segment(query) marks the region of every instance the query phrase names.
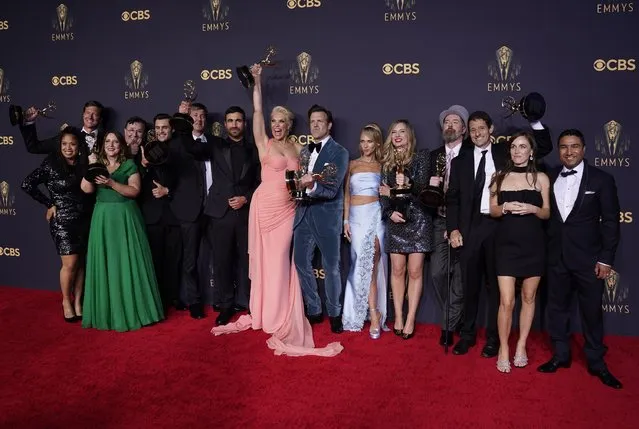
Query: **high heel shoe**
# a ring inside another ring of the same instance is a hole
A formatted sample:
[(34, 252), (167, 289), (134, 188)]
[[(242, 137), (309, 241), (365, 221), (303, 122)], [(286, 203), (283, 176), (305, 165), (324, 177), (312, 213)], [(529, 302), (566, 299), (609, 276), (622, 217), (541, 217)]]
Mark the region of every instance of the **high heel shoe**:
[(513, 359), (513, 365), (518, 368), (523, 368), (528, 365), (528, 358), (526, 354), (520, 355), (515, 354), (514, 358)]
[(416, 328), (414, 326), (413, 328), (413, 332), (409, 333), (405, 333), (402, 329), (402, 335), (401, 335), (404, 340), (406, 340), (410, 339), (414, 336)]
[(73, 315), (69, 317), (68, 318), (64, 309), (64, 303), (63, 305), (63, 315), (65, 322), (69, 323), (73, 323), (77, 321), (77, 316), (73, 310)]
[(496, 364), (498, 371), (499, 371), (503, 373), (510, 373), (511, 371), (511, 366), (509, 360), (502, 360), (498, 359)]
[(381, 334), (381, 325), (380, 327), (381, 319), (381, 314), (378, 309), (373, 309), (372, 308), (371, 313), (377, 313), (378, 315), (378, 327), (373, 329), (372, 318), (371, 316), (371, 326), (369, 329), (369, 335), (371, 339), (375, 340), (380, 338)]

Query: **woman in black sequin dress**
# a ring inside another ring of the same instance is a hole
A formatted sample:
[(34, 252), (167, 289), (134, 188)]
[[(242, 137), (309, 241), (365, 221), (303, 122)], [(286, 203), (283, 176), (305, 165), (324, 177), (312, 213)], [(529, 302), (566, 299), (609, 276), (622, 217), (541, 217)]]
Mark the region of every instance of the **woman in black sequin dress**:
[[(380, 188), (382, 211), (382, 218), (386, 223), (385, 252), (390, 253), (391, 265), (391, 283), (395, 313), (394, 332), (405, 339), (411, 338), (414, 333), (415, 318), (423, 287), (423, 273), (425, 254), (432, 251), (432, 218), (418, 200), (418, 196), (423, 188), (428, 185), (430, 175), (429, 170), (429, 153), (427, 149), (417, 151), (413, 128), (407, 120), (399, 120), (392, 123), (384, 147), (384, 155), (381, 182), (386, 185)], [(408, 272), (408, 311), (405, 322), (403, 318), (403, 299), (406, 287), (406, 272)], [(402, 195), (396, 194), (395, 189), (398, 185), (407, 186), (411, 191)]]
[[(91, 208), (91, 202), (80, 188), (80, 183), (83, 176), (81, 168), (78, 164), (78, 133), (70, 127), (60, 133), (60, 145), (58, 151), (49, 155), (40, 166), (25, 178), (21, 186), (32, 198), (48, 207), (46, 215), (52, 238), (63, 263), (60, 272), (60, 281), (62, 293), (64, 319), (70, 322), (80, 320), (82, 312), (81, 304), (84, 280), (84, 256), (86, 249)], [(38, 188), (42, 183), (50, 193), (48, 197)]]

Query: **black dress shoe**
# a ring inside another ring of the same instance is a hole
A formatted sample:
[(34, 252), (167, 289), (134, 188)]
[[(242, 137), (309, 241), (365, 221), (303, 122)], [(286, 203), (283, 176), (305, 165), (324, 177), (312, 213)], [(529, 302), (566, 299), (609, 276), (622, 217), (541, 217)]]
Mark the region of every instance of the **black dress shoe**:
[(571, 365), (571, 360), (563, 361), (559, 360), (556, 356), (552, 356), (551, 360), (541, 365), (537, 369), (537, 371), (543, 373), (554, 373), (560, 368), (569, 368)]
[(201, 319), (205, 317), (202, 304), (198, 303), (199, 304), (195, 304), (189, 305), (189, 309), (190, 315), (193, 319)]
[(220, 306), (215, 304), (212, 304), (211, 306), (215, 312), (221, 312), (221, 310), (222, 310)]
[(307, 318), (310, 324), (312, 325), (321, 323), (323, 320), (323, 315), (324, 314), (320, 313), (316, 315), (308, 315)]
[(499, 347), (499, 343), (498, 343), (491, 341), (492, 342), (487, 342), (483, 348), (481, 354), (482, 357), (487, 358), (492, 358), (497, 356), (498, 355)]
[(331, 331), (334, 333), (339, 334), (343, 332), (343, 326), (341, 317), (337, 316), (339, 317), (329, 317), (331, 327)]
[(174, 301), (173, 304), (174, 308), (179, 311), (183, 311), (187, 310), (188, 307), (183, 303), (180, 301)]
[(467, 353), (471, 346), (472, 348), (476, 344), (475, 340), (470, 340), (462, 338), (459, 341), (454, 347), (453, 350), (453, 354), (458, 355), (463, 355)]
[(588, 373), (599, 378), (603, 384), (616, 389), (622, 389), (622, 383), (611, 374), (608, 369), (594, 370), (589, 368)]
[(235, 313), (235, 311), (233, 307), (228, 308), (222, 309), (220, 313), (216, 319), (216, 325), (224, 325), (228, 324)]
[(238, 312), (246, 311), (249, 309), (245, 306), (236, 304), (234, 307), (235, 311)]
[(453, 331), (441, 330), (441, 335), (439, 340), (439, 344), (442, 346), (449, 345), (447, 346), (452, 346), (454, 342), (454, 335)]

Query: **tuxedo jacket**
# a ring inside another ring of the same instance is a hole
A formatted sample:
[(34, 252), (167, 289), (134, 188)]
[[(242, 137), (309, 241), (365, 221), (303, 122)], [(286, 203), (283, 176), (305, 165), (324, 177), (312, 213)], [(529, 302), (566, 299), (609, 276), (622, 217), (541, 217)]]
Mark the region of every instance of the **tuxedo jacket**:
[[(452, 160), (448, 189), (446, 195), (447, 230), (449, 235), (453, 230), (459, 230), (463, 238), (469, 232), (473, 213), (473, 198), (475, 174), (474, 165), (474, 145), (462, 145), (458, 156)], [(542, 130), (532, 130), (538, 147), (536, 157), (538, 161), (552, 151), (552, 142), (550, 134), (546, 128)], [(510, 156), (509, 142), (492, 145), (491, 150), (496, 172), (504, 168)], [(492, 177), (486, 177), (486, 181), (490, 181)]]
[[(59, 146), (59, 135), (54, 136), (43, 140), (39, 140), (38, 137), (35, 123), (27, 125), (20, 125), (20, 130), (24, 140), (27, 151), (33, 154), (47, 154), (58, 151)], [(88, 165), (88, 157), (90, 153), (87, 142), (79, 141), (79, 159), (84, 165)], [(99, 149), (103, 143), (105, 135), (104, 131), (98, 128), (97, 133), (97, 139), (95, 143)]]
[(551, 187), (551, 215), (547, 229), (548, 239), (548, 258), (550, 264), (557, 264), (561, 259), (569, 270), (594, 270), (595, 264), (599, 262), (612, 266), (620, 237), (619, 214), (620, 210), (616, 186), (613, 176), (595, 167), (589, 165), (584, 158), (584, 167), (577, 197), (571, 211), (564, 221), (559, 211), (554, 190), (554, 185), (562, 169), (561, 166), (550, 171)]
[(154, 181), (156, 181), (170, 190), (175, 188), (176, 180), (174, 167), (171, 164), (171, 158), (163, 165), (143, 167), (139, 161), (141, 160), (140, 151), (134, 158), (140, 172), (141, 178), (141, 190), (137, 200), (141, 210), (146, 225), (155, 225), (162, 221), (166, 224), (173, 225), (179, 224), (178, 220), (173, 213), (171, 206), (171, 201), (172, 197), (171, 193), (161, 198), (155, 198), (152, 192), (156, 187)]
[[(294, 229), (300, 223), (305, 216), (310, 216), (316, 225), (325, 225), (327, 229), (332, 229), (331, 233), (341, 234), (342, 224), (344, 192), (343, 188), (345, 176), (348, 168), (349, 154), (347, 150), (336, 142), (333, 138), (329, 138), (322, 148), (310, 173), (321, 173), (326, 163), (333, 163), (337, 168), (336, 176), (325, 182), (316, 182), (317, 187), (310, 195), (310, 202), (301, 202), (297, 207), (294, 222)], [(310, 153), (307, 146), (301, 149), (300, 160), (309, 159)]]
[[(254, 144), (247, 140), (243, 140), (244, 154), (244, 160), (238, 180), (234, 179), (231, 155), (231, 145), (236, 143), (209, 134), (205, 134), (207, 142), (203, 143), (195, 142), (191, 135), (182, 141), (183, 150), (190, 154), (198, 161), (211, 160), (211, 170), (212, 182), (204, 208), (204, 214), (213, 218), (221, 218), (231, 209), (227, 201), (234, 196), (245, 196), (248, 202), (239, 210), (248, 212), (249, 207), (253, 193), (261, 181), (261, 170), (258, 152)], [(203, 173), (199, 170), (198, 177), (204, 180)]]

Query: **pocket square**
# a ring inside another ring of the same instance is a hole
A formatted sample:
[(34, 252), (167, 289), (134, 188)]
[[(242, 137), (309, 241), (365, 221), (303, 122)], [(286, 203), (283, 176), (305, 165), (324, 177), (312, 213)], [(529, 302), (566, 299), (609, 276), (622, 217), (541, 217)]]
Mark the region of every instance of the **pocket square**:
[(596, 193), (593, 191), (585, 191), (585, 195), (593, 195)]

